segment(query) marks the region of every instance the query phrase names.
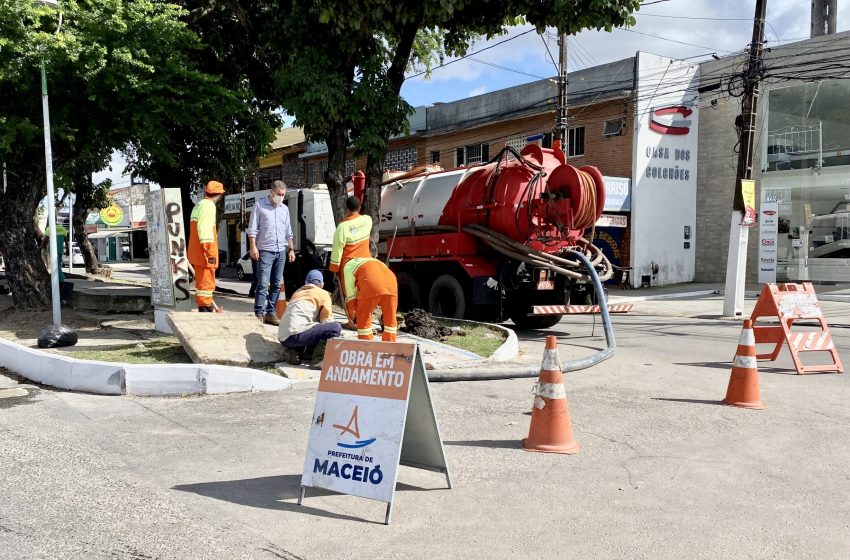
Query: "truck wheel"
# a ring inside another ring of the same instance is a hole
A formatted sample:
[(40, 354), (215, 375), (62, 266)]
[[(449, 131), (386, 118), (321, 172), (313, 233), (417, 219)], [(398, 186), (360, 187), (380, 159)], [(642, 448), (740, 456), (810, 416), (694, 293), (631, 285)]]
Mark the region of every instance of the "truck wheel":
[(525, 309), (521, 312), (516, 312), (511, 314), (511, 319), (518, 329), (545, 329), (553, 327), (560, 322), (562, 315), (529, 316), (525, 314)]
[(401, 272), (396, 275), (398, 286), (398, 311), (410, 311), (416, 308), (421, 308), (421, 291), (419, 283), (411, 273)]
[(432, 284), (429, 295), (429, 310), (433, 315), (443, 317), (460, 319), (464, 317), (466, 309), (466, 297), (462, 286), (458, 280), (452, 275), (445, 274), (438, 277)]

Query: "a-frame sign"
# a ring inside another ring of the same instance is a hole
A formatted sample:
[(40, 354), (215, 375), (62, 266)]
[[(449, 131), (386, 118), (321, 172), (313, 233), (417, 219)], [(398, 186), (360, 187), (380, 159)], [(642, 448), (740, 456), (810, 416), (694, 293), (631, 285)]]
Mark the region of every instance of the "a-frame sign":
[[(812, 284), (808, 282), (800, 284), (789, 283), (781, 284), (765, 284), (751, 316), (756, 344), (775, 344), (771, 352), (757, 355), (757, 359), (775, 361), (783, 345), (787, 343), (797, 374), (825, 372), (843, 373), (843, 367), (819, 304)], [(819, 365), (805, 365), (800, 355), (807, 352), (819, 352), (829, 354), (832, 363)], [(817, 322), (819, 329), (814, 331), (795, 331), (791, 328), (797, 320), (812, 320)], [(764, 324), (764, 318), (778, 318), (778, 324)]]
[(399, 464), (443, 473), (450, 489), (451, 480), (422, 359), (417, 344), (335, 340), (329, 341), (323, 363), (304, 466), (299, 504), (303, 502), (306, 487), (315, 487), (376, 500), (387, 502), (385, 524), (390, 522)]

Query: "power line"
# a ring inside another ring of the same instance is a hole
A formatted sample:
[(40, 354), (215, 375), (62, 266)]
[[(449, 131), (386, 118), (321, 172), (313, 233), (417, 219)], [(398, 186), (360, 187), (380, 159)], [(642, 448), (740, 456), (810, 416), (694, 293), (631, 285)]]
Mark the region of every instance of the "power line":
[(703, 17), (686, 16), (668, 15), (659, 14), (641, 13), (634, 14), (638, 16), (655, 17), (673, 19), (698, 20), (725, 21), (752, 21), (752, 18), (725, 18)]
[[(491, 49), (535, 31), (536, 31), (535, 27), (512, 37), (507, 38), (503, 40), (473, 52), (436, 66), (430, 69), (432, 71), (441, 68)], [(424, 71), (408, 76), (404, 79), (412, 79), (426, 74), (429, 71)]]
[(548, 77), (538, 75), (529, 73), (509, 67), (472, 57), (468, 57), (468, 59), (475, 62), (511, 72), (539, 79), (548, 79)]
[(631, 29), (623, 28), (616, 28), (624, 31), (632, 33), (651, 37), (667, 41), (685, 45), (690, 46), (701, 48), (709, 50), (713, 50), (728, 53), (734, 52), (728, 50), (715, 48), (681, 41), (647, 33), (639, 32)]

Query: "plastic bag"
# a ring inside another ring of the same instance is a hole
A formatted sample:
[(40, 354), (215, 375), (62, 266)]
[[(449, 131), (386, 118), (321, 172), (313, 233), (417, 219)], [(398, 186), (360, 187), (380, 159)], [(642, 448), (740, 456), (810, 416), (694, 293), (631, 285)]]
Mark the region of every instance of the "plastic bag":
[(43, 329), (38, 339), (38, 348), (51, 348), (71, 346), (75, 345), (78, 341), (78, 335), (74, 330), (67, 326), (63, 325), (50, 325)]

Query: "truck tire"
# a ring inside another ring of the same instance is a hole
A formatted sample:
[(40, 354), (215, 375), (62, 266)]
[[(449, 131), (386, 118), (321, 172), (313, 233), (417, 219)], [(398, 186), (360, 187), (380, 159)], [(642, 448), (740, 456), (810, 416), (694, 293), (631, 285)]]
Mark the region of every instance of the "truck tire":
[(464, 317), (466, 309), (466, 296), (463, 288), (460, 282), (453, 275), (445, 274), (436, 278), (431, 287), (429, 295), (429, 310), (433, 315), (443, 317), (461, 319)]
[(410, 311), (416, 308), (421, 308), (421, 301), (422, 297), (421, 290), (419, 283), (412, 274), (405, 272), (401, 272), (396, 275), (398, 286), (398, 310), (404, 312)]
[(524, 312), (520, 313), (519, 312), (511, 314), (511, 319), (518, 329), (545, 329), (553, 327), (560, 322), (562, 315), (528, 316)]

